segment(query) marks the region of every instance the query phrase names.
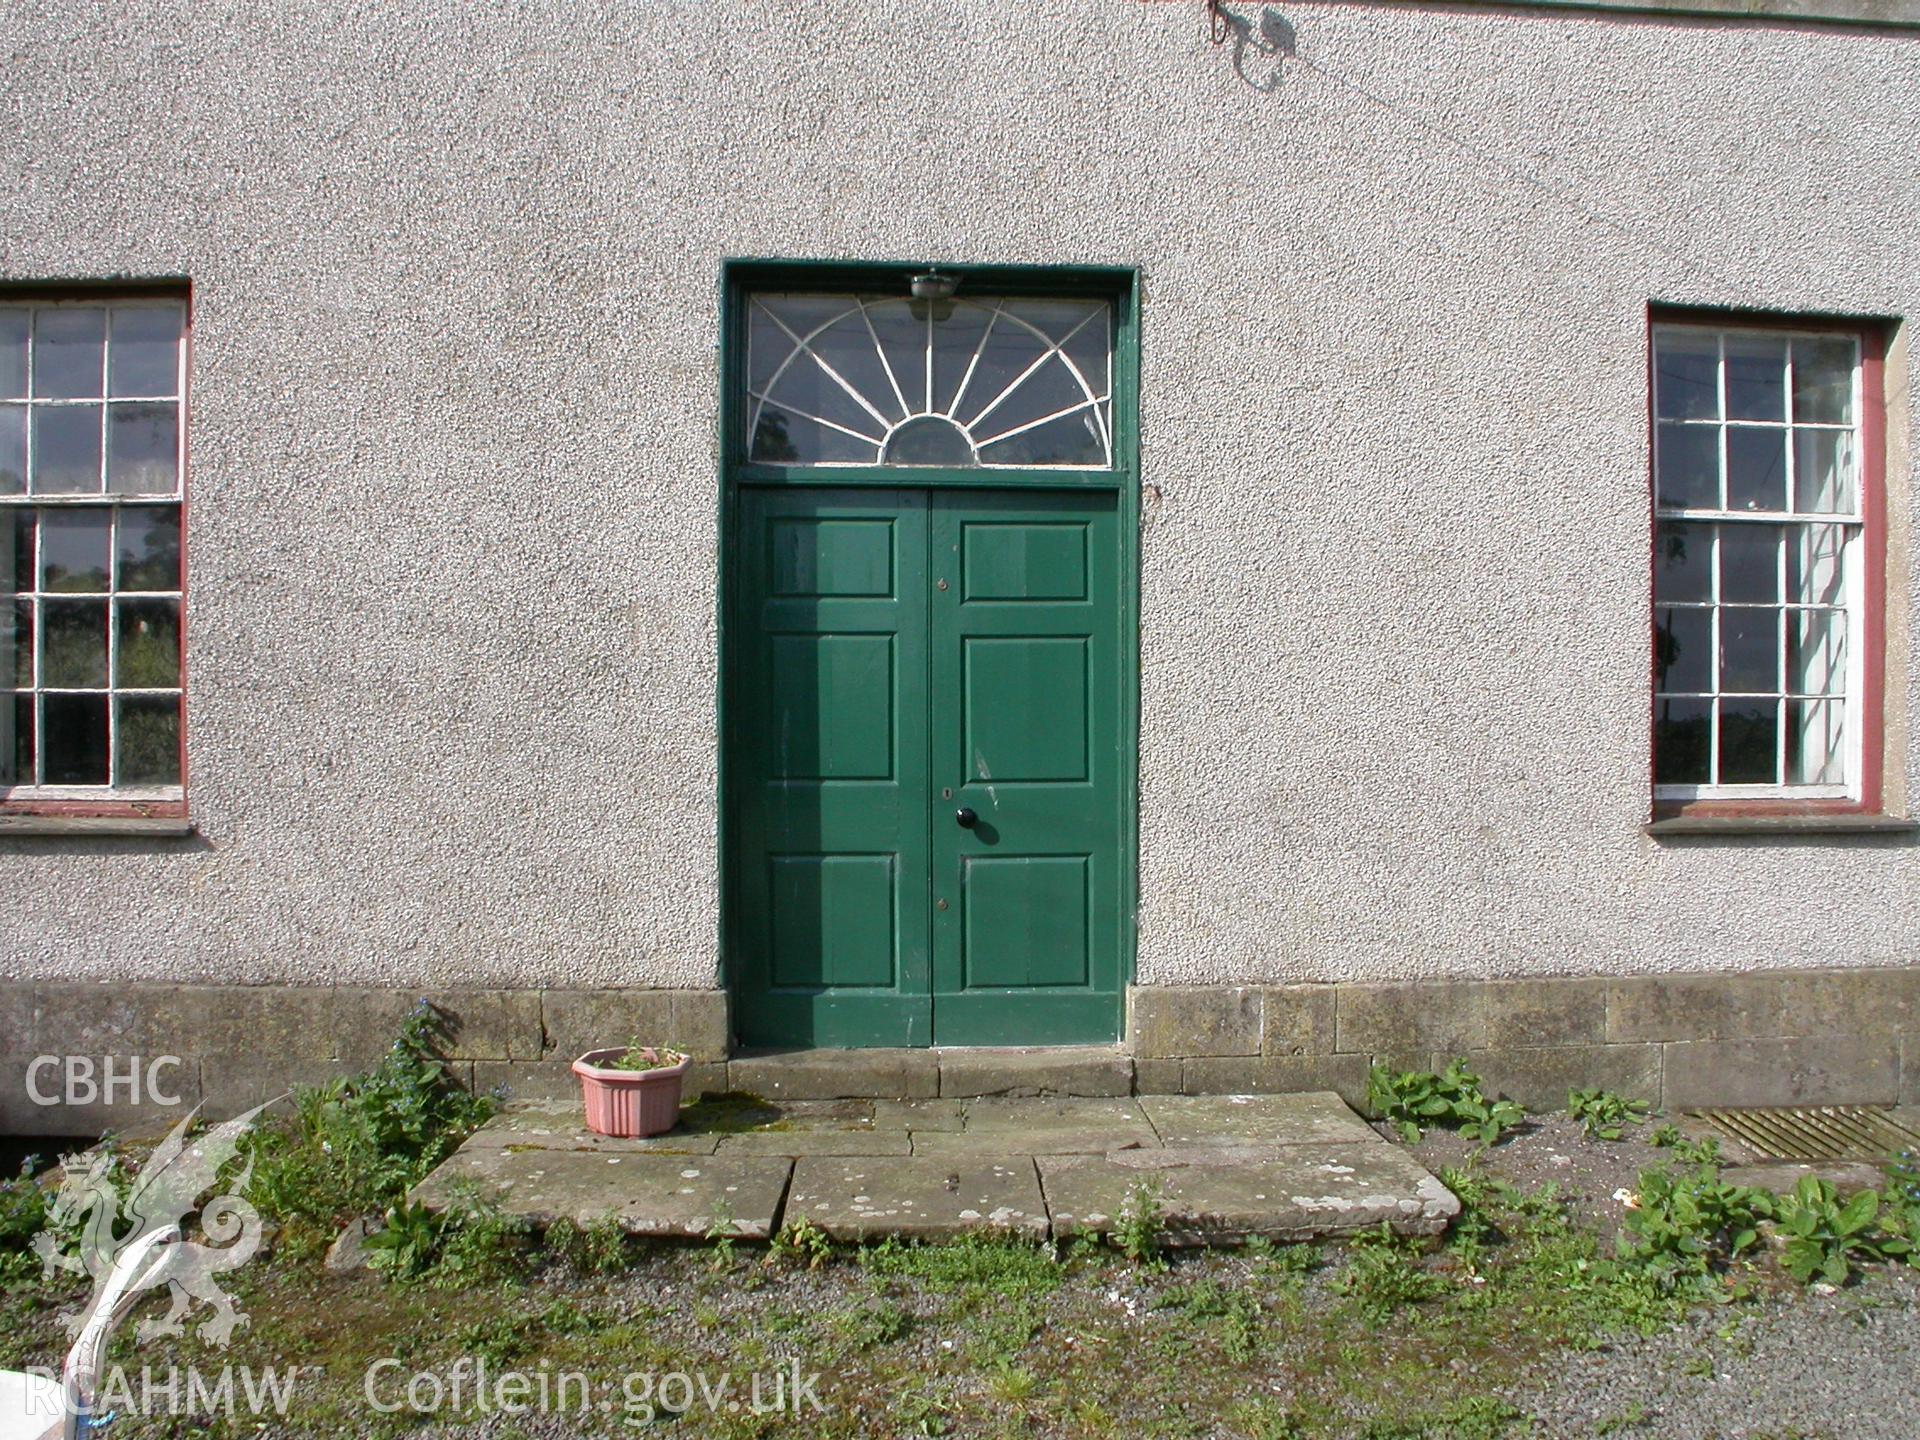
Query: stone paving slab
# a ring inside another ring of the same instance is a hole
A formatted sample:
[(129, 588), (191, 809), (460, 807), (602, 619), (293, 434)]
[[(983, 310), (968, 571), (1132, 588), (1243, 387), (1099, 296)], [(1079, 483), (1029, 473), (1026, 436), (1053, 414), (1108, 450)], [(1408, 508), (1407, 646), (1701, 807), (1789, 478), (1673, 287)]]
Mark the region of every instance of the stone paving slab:
[(1138, 1103), (1166, 1146), (1221, 1144), (1300, 1144), (1334, 1140), (1352, 1143), (1383, 1143), (1380, 1136), (1332, 1091), (1287, 1094), (1212, 1096), (1143, 1096)]
[(1013, 1099), (989, 1098), (961, 1102), (960, 1130), (913, 1131), (913, 1154), (940, 1157), (952, 1156), (999, 1157), (1011, 1154), (1099, 1154), (1117, 1148), (1158, 1146), (1161, 1140), (1136, 1101), (1129, 1099)]
[(511, 1105), (489, 1120), (466, 1141), (463, 1150), (534, 1148), (620, 1154), (639, 1154), (653, 1152), (711, 1155), (717, 1146), (719, 1136), (678, 1128), (663, 1135), (636, 1140), (602, 1136), (586, 1128), (579, 1101), (533, 1102)]
[(1178, 1245), (1228, 1244), (1256, 1236), (1293, 1240), (1350, 1234), (1386, 1223), (1401, 1234), (1439, 1234), (1459, 1211), (1458, 1199), (1405, 1153), (1382, 1141), (1370, 1146), (1318, 1145), (1226, 1150), (1166, 1149), (1106, 1157), (1039, 1157), (1038, 1164), (1054, 1237), (1110, 1232), (1134, 1188), (1148, 1184), (1159, 1204), (1165, 1241)]
[(964, 1127), (964, 1101), (954, 1099), (882, 1100), (873, 1101), (873, 1123), (876, 1129), (901, 1129), (916, 1132), (957, 1132)]
[(1084, 1130), (1096, 1127), (1143, 1133), (1147, 1138), (1156, 1138), (1139, 1101), (1131, 1099), (1029, 1099), (981, 1098), (962, 1102), (965, 1131), (1022, 1135), (1044, 1130)]
[(881, 1132), (808, 1129), (745, 1132), (720, 1137), (716, 1153), (722, 1156), (739, 1155), (782, 1155), (790, 1157), (825, 1153), (841, 1156), (866, 1157), (905, 1156), (913, 1151), (913, 1141), (905, 1130)]
[(913, 1132), (912, 1151), (915, 1156), (992, 1158), (1010, 1155), (1077, 1154), (1104, 1154), (1115, 1149), (1159, 1148), (1159, 1142), (1150, 1129), (1135, 1131), (1092, 1128), (1049, 1128), (1042, 1126), (1030, 1132)]
[(660, 1154), (611, 1154), (565, 1149), (464, 1148), (414, 1189), (412, 1198), (431, 1209), (446, 1209), (466, 1181), (505, 1212), (544, 1226), (564, 1217), (584, 1226), (611, 1218), (631, 1234), (698, 1239), (706, 1236), (723, 1216), (730, 1217), (732, 1235), (761, 1240), (774, 1233), (792, 1162), (780, 1157), (715, 1157)]
[(414, 1192), (425, 1204), (443, 1208), (465, 1180), (515, 1214), (542, 1223), (564, 1216), (586, 1223), (611, 1216), (633, 1233), (701, 1238), (724, 1209), (743, 1238), (766, 1238), (787, 1221), (805, 1217), (839, 1240), (861, 1240), (893, 1235), (930, 1239), (989, 1229), (1040, 1238), (1110, 1230), (1132, 1188), (1149, 1181), (1161, 1192), (1167, 1237), (1177, 1244), (1230, 1243), (1256, 1234), (1284, 1238), (1345, 1234), (1387, 1222), (1404, 1233), (1438, 1233), (1459, 1209), (1455, 1198), (1404, 1151), (1384, 1140), (1331, 1093), (1248, 1097), (840, 1100), (771, 1103), (731, 1099), (686, 1107), (677, 1130), (646, 1140), (614, 1140), (587, 1132), (575, 1103), (513, 1105), (489, 1122)]
[(838, 1241), (860, 1241), (896, 1236), (904, 1238), (948, 1238), (966, 1231), (991, 1231), (1041, 1240), (1049, 1235), (1049, 1219), (1032, 1159), (1023, 1157), (988, 1163), (911, 1158), (876, 1161), (810, 1156), (796, 1161), (785, 1213), (785, 1224), (804, 1218)]

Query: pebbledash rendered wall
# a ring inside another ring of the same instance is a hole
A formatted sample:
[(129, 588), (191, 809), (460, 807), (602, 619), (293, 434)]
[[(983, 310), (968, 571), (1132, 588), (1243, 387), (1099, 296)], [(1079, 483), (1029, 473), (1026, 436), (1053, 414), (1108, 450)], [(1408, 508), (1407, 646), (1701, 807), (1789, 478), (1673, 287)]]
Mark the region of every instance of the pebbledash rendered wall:
[[(1083, 0), (236, 7), (14, 3), (0, 88), (0, 282), (186, 277), (194, 295), (188, 508), (190, 837), (0, 836), (0, 1115), (17, 1128), (52, 1123), (16, 1098), (33, 1055), (181, 1053), (192, 1091), (223, 1107), (367, 1058), (417, 993), (461, 1010), (476, 1082), (548, 1077), (568, 1051), (645, 1028), (694, 1046), (711, 1085), (731, 1080), (717, 941), (716, 544), (719, 264), (732, 255), (1129, 265), (1142, 281), (1142, 706), (1137, 979), (1119, 1085), (1234, 1089), (1357, 1084), (1367, 1056), (1475, 1052), (1509, 1089), (1542, 1094), (1580, 1077), (1667, 1098), (1920, 1098), (1920, 855), (1907, 834), (1660, 839), (1649, 835), (1647, 319), (1649, 302), (1890, 318), (1920, 314), (1920, 30), (1409, 2), (1232, 6), (1217, 46), (1200, 4)], [(1898, 329), (1890, 364), (1888, 797), (1899, 815), (1915, 787), (1908, 350)], [(1913, 5), (1807, 7), (1913, 21)]]

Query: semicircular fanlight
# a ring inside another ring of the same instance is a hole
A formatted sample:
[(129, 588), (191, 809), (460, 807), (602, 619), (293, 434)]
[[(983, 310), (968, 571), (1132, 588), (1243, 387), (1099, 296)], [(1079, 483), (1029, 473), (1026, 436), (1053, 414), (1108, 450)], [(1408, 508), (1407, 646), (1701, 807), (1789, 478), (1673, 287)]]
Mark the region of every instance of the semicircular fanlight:
[(1111, 320), (1109, 304), (1095, 300), (970, 299), (931, 305), (902, 299), (811, 294), (755, 295), (748, 322), (749, 459), (772, 464), (1106, 468), (1111, 465)]

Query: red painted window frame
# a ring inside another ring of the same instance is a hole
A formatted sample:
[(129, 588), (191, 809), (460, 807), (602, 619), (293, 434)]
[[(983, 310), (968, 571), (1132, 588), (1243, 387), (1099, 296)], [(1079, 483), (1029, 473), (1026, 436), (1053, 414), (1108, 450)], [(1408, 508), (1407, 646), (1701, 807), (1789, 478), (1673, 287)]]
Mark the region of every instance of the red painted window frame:
[(116, 819), (187, 819), (189, 814), (188, 730), (189, 702), (188, 647), (189, 609), (189, 465), (191, 445), (190, 399), (193, 365), (194, 293), (188, 280), (131, 283), (56, 282), (0, 286), (0, 301), (74, 302), (167, 298), (182, 303), (184, 360), (180, 399), (181, 442), (179, 511), (180, 525), (181, 607), (179, 625), (181, 710), (179, 746), (180, 796), (171, 800), (55, 799), (14, 798), (10, 793), (0, 792), (0, 815)]
[(1650, 520), (1647, 593), (1649, 794), (1657, 724), (1657, 606), (1654, 596), (1658, 503), (1654, 463), (1657, 420), (1654, 390), (1654, 329), (1660, 325), (1692, 325), (1722, 329), (1813, 331), (1852, 335), (1859, 341), (1861, 360), (1861, 544), (1863, 573), (1859, 642), (1864, 645), (1859, 713), (1862, 731), (1858, 798), (1670, 800), (1652, 797), (1651, 819), (1700, 818), (1750, 819), (1883, 814), (1887, 692), (1885, 682), (1887, 591), (1886, 358), (1893, 322), (1882, 318), (1651, 306), (1646, 328), (1647, 420), (1647, 500)]

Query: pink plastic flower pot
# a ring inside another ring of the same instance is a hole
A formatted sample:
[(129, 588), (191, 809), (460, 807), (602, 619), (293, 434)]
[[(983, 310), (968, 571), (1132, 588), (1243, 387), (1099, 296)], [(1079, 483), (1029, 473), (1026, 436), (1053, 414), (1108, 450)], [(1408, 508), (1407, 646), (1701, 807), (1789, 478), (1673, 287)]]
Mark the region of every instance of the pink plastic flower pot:
[[(611, 1137), (638, 1138), (665, 1133), (677, 1123), (684, 1078), (692, 1062), (683, 1055), (678, 1064), (644, 1071), (604, 1068), (625, 1055), (628, 1047), (619, 1046), (587, 1052), (573, 1062), (572, 1070), (581, 1080), (587, 1125), (594, 1132)], [(643, 1046), (643, 1054), (660, 1054)]]

